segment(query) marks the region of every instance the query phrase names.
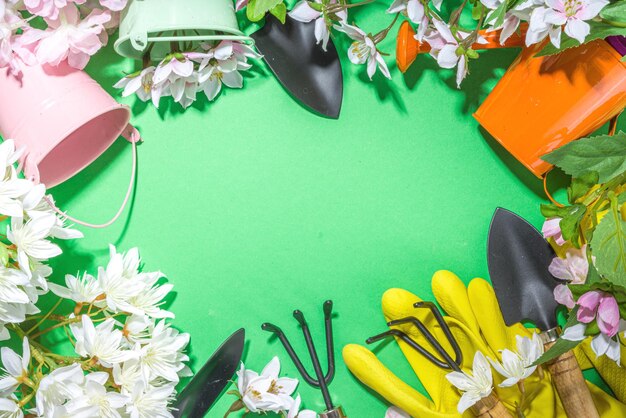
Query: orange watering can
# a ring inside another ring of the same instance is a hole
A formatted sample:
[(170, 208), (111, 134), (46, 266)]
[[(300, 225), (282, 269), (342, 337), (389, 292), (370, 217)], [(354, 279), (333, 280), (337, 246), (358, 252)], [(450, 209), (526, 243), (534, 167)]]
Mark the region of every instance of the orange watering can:
[(474, 115), (475, 119), (518, 160), (539, 178), (543, 177), (553, 167), (541, 159), (542, 156), (574, 140), (590, 134), (621, 113), (626, 105), (626, 65), (617, 49), (604, 40), (597, 40), (575, 48), (568, 49), (557, 55), (540, 57), (534, 56), (541, 46), (525, 49), (513, 63)]
[[(416, 33), (411, 26), (408, 21), (404, 21), (401, 26), (398, 34), (396, 48), (396, 60), (397, 66), (402, 73), (406, 72), (419, 54), (430, 53), (430, 44), (420, 42), (415, 39)], [(524, 39), (527, 28), (527, 24), (521, 24), (519, 32), (513, 33), (502, 45), (499, 41), (501, 30), (494, 31), (480, 30), (479, 35), (485, 42), (472, 44), (472, 48), (476, 50), (521, 47), (524, 45)]]

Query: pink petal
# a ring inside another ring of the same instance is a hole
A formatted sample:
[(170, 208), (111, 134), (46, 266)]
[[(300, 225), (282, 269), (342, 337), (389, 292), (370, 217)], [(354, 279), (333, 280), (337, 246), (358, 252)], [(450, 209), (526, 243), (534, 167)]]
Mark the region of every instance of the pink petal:
[(577, 302), (579, 309), (577, 313), (577, 317), (578, 321), (585, 323), (589, 323), (593, 321), (596, 315), (600, 302), (602, 298), (602, 293), (598, 291), (590, 291), (580, 296)]
[(556, 286), (553, 293), (555, 299), (559, 304), (564, 305), (569, 309), (573, 309), (575, 305), (575, 301), (574, 301), (572, 293), (568, 286), (563, 284), (561, 284)]
[(618, 305), (616, 299), (610, 295), (605, 295), (600, 301), (597, 313), (597, 322), (601, 332), (611, 337), (615, 335), (619, 330), (619, 323), (620, 315)]

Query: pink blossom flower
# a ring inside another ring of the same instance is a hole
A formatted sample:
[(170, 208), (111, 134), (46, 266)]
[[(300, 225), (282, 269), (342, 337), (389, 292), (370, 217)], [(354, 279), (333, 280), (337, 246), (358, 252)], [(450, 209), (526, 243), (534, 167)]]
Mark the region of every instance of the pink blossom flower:
[(591, 323), (595, 318), (601, 332), (609, 337), (613, 337), (619, 331), (620, 319), (619, 307), (615, 298), (608, 293), (599, 291), (590, 291), (581, 295), (577, 302), (579, 306), (577, 317), (578, 321), (584, 323)]
[(560, 304), (565, 306), (569, 309), (573, 309), (575, 306), (575, 302), (571, 291), (567, 285), (563, 284), (558, 284), (555, 288), (553, 292), (555, 300)]
[(115, 11), (120, 11), (124, 9), (126, 7), (128, 0), (100, 0), (100, 4), (110, 10)]
[(60, 11), (73, 3), (78, 4), (83, 4), (87, 0), (24, 0), (24, 5), (29, 12), (35, 15), (55, 20), (58, 18)]
[(558, 246), (563, 246), (566, 242), (562, 235), (560, 226), (560, 222), (562, 218), (558, 217), (547, 218), (542, 227), (542, 233), (546, 239), (553, 238), (555, 242)]
[(250, 0), (238, 0), (236, 1), (235, 10), (238, 11), (239, 11), (246, 7), (249, 1)]
[(55, 66), (67, 58), (70, 66), (79, 69), (84, 69), (90, 58), (107, 42), (107, 35), (104, 26), (112, 17), (108, 11), (94, 10), (81, 22), (78, 8), (70, 7), (61, 11), (58, 19), (49, 21), (49, 27), (42, 34), (42, 39), (36, 49), (37, 57), (41, 63), (49, 64)]
[(571, 248), (566, 251), (565, 258), (555, 257), (549, 267), (550, 273), (555, 277), (562, 280), (566, 280), (574, 284), (581, 284), (585, 283), (588, 274), (589, 266), (588, 260), (586, 254), (586, 246), (584, 246), (580, 249)]

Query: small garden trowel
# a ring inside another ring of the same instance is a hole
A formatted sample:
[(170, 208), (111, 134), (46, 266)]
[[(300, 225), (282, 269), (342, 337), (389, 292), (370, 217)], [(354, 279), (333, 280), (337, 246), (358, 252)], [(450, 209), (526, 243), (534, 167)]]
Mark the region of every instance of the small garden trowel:
[(342, 103), (343, 93), (343, 79), (341, 65), (333, 40), (329, 40), (326, 52), (316, 43), (314, 22), (304, 23), (293, 19), (287, 15), (285, 25), (273, 16), (267, 15), (265, 25), (251, 36), (255, 41), (257, 49), (263, 56), (268, 65), (279, 81), (292, 96), (306, 107), (325, 116), (336, 119), (339, 115)]
[[(488, 262), (489, 274), (506, 324), (510, 325), (523, 321), (531, 321), (541, 331), (539, 335), (546, 351), (555, 344), (559, 331), (556, 315), (557, 302), (554, 300), (553, 291), (558, 282), (550, 273), (548, 268), (555, 255), (550, 245), (534, 227), (521, 217), (505, 209), (498, 208), (493, 217), (490, 228), (488, 242)], [(574, 354), (571, 350), (546, 363), (566, 413), (569, 418), (579, 417), (594, 418), (599, 417), (592, 398)]]

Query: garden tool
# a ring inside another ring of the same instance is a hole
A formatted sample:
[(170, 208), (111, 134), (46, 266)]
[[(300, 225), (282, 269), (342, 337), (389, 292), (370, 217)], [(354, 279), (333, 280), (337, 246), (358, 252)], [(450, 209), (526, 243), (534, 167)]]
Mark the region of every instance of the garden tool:
[(329, 39), (326, 52), (315, 42), (315, 22), (304, 23), (287, 16), (284, 25), (273, 16), (266, 16), (265, 25), (251, 36), (255, 40), (257, 48), (272, 71), (283, 86), (295, 99), (306, 107), (325, 116), (335, 119), (339, 117), (343, 95), (343, 80), (341, 64), (334, 43)]
[[(435, 357), (440, 363), (434, 361), (400, 336), (397, 341), (407, 360), (422, 384), (430, 399), (423, 395), (401, 380), (381, 363), (367, 348), (354, 344), (347, 345), (343, 351), (344, 360), (352, 373), (362, 382), (394, 405), (402, 409), (413, 417), (426, 418), (460, 417), (457, 407), (460, 397), (459, 391), (446, 379), (446, 375), (454, 370), (450, 367), (444, 368), (441, 363), (449, 366), (450, 362), (435, 349)], [(458, 356), (446, 333), (446, 327), (442, 327), (430, 308), (414, 307), (414, 303), (422, 301), (419, 297), (405, 290), (399, 289), (389, 289), (383, 296), (383, 310), (386, 321), (396, 325), (389, 332), (398, 336), (400, 331), (420, 346), (420, 340), (432, 345), (417, 326), (412, 323), (404, 324), (393, 321), (414, 317), (420, 321), (453, 360), (463, 370), (471, 370), (473, 358), (478, 350), (492, 359), (499, 359), (498, 349), (488, 347), (482, 335), (470, 308), (465, 287), (457, 277), (459, 287), (455, 281), (446, 289), (450, 302), (446, 306), (456, 313), (469, 318), (464, 322), (450, 316), (442, 317), (462, 354)], [(522, 404), (521, 408), (527, 417), (536, 417), (547, 418), (565, 416), (558, 413), (559, 407), (549, 377), (541, 379), (534, 375), (526, 379), (526, 387), (528, 392), (536, 393), (531, 404)], [(503, 405), (510, 411), (514, 411), (517, 405), (521, 402), (519, 392), (511, 388), (501, 388), (494, 383), (495, 392)], [(462, 416), (467, 418), (474, 415), (468, 409)], [(445, 273), (452, 274), (447, 272), (439, 272), (435, 276)]]
[[(488, 243), (488, 260), (489, 272), (504, 320), (508, 326), (528, 319), (541, 330), (540, 337), (546, 350), (555, 344), (559, 333), (556, 312), (558, 304), (554, 299), (553, 290), (558, 283), (547, 269), (556, 255), (549, 244), (535, 228), (522, 218), (507, 210), (498, 207), (495, 213), (490, 227)], [(553, 378), (554, 383), (568, 417), (587, 417), (591, 418), (599, 416), (579, 366), (572, 350), (547, 363), (547, 367)]]
[(293, 315), (300, 325), (302, 329), (305, 340), (315, 373), (315, 377), (311, 376), (304, 367), (300, 359), (282, 330), (277, 326), (270, 323), (266, 323), (262, 324), (262, 329), (274, 333), (279, 339), (301, 375), (307, 384), (320, 389), (325, 402), (326, 410), (319, 414), (320, 418), (346, 418), (341, 406), (337, 406), (333, 404), (328, 387), (334, 376), (335, 372), (334, 342), (332, 328), (332, 314), (333, 302), (329, 300), (324, 303), (323, 307), (325, 319), (326, 343), (328, 363), (327, 373), (323, 374), (317, 352), (315, 348), (309, 328), (303, 313), (299, 310), (294, 310)]
[(542, 156), (574, 140), (588, 135), (622, 112), (626, 104), (626, 65), (620, 53), (605, 40), (599, 39), (574, 48), (567, 49), (557, 55), (534, 57), (543, 45), (537, 45), (523, 50), (473, 116), (490, 134), (521, 163), (536, 176), (542, 178), (553, 166), (542, 160)]
[(202, 418), (215, 402), (230, 383), (240, 363), (245, 343), (245, 332), (243, 328), (233, 334), (218, 348), (201, 369), (184, 388), (182, 392), (178, 395), (171, 411), (174, 418)]
[[(451, 272), (442, 271), (435, 274), (432, 283), (432, 290), (439, 304), (448, 314), (464, 324), (474, 332), (480, 334), (491, 348), (496, 351), (516, 346), (516, 335), (529, 337), (537, 330), (526, 328), (522, 323), (517, 323), (507, 326), (501, 313), (494, 289), (488, 282), (482, 279), (473, 279), (466, 288), (462, 281)], [(612, 397), (598, 387), (589, 382), (585, 382), (591, 391), (594, 402), (601, 416), (608, 417), (626, 416), (626, 405)], [(546, 411), (553, 408), (557, 416), (565, 416), (560, 401), (556, 407), (551, 408), (546, 404), (538, 403), (539, 408), (532, 408), (541, 416), (548, 415)], [(542, 388), (553, 393), (555, 403), (559, 398), (554, 395), (554, 387), (549, 384)]]
[(65, 61), (56, 66), (23, 66), (21, 76), (15, 77), (6, 69), (0, 69), (0, 135), (5, 139), (14, 139), (17, 148), (24, 150), (19, 162), (26, 178), (51, 188), (62, 183), (76, 175), (99, 157), (121, 136), (131, 142), (133, 151), (133, 168), (125, 200), (112, 220), (102, 225), (92, 225), (70, 217), (59, 210), (50, 199), (46, 198), (51, 207), (61, 215), (79, 224), (94, 227), (104, 227), (113, 223), (121, 214), (130, 197), (135, 182), (136, 166), (136, 143), (140, 141), (139, 132), (129, 123), (131, 114), (129, 107), (118, 103), (95, 81), (83, 71), (72, 68)]
[[(399, 29), (396, 45), (396, 61), (398, 69), (403, 73), (407, 71), (419, 54), (430, 53), (430, 45), (425, 42), (421, 42), (415, 39), (416, 33), (408, 21), (404, 21)], [(478, 35), (482, 41), (476, 42), (472, 45), (472, 49), (477, 50), (522, 47), (524, 44), (524, 40), (528, 25), (522, 24), (519, 31), (514, 33), (502, 44), (499, 39), (500, 39), (501, 30), (489, 31), (491, 30), (479, 30)]]
[[(453, 359), (423, 323), (417, 318), (413, 316), (394, 320), (387, 323), (389, 327), (407, 324), (412, 324), (427, 341), (435, 351), (437, 355), (432, 354), (409, 336), (403, 332), (397, 329), (392, 329), (383, 333), (367, 339), (365, 343), (370, 344), (386, 338), (390, 336), (394, 336), (400, 339), (427, 359), (439, 367), (453, 371), (462, 372), (461, 366), (463, 358), (462, 352), (451, 331), (435, 305), (431, 302), (427, 302), (421, 301), (414, 304), (414, 308), (426, 308), (431, 311), (449, 343), (453, 349), (455, 358)], [(495, 394), (491, 393), (488, 397), (483, 398), (470, 408), (475, 417), (490, 418), (507, 418), (512, 416)]]
[(166, 0), (129, 0), (128, 4), (122, 13), (119, 31), (119, 37), (114, 46), (117, 53), (123, 56), (140, 60), (145, 58), (149, 60), (160, 61), (172, 51), (172, 44), (179, 46), (190, 43), (194, 44), (210, 41), (218, 42), (224, 40), (251, 42), (251, 38), (243, 34), (239, 29), (232, 0), (180, 0), (176, 1)]
[[(438, 271), (432, 278), (432, 290), (438, 303), (447, 314), (444, 319), (462, 352), (461, 368), (470, 368), (473, 354), (479, 350), (492, 359), (499, 359), (499, 350), (516, 348), (516, 336), (530, 337), (534, 331), (519, 323), (507, 327), (500, 312), (494, 291), (490, 284), (482, 279), (473, 279), (468, 287), (455, 275), (448, 271)], [(344, 360), (351, 371), (358, 379), (392, 403), (414, 417), (427, 418), (459, 417), (456, 407), (459, 399), (458, 391), (444, 378), (449, 371), (432, 362), (402, 340), (398, 339), (399, 345), (432, 401), (399, 379), (378, 360), (374, 354), (364, 347), (353, 344), (346, 346), (343, 351)], [(387, 321), (412, 316), (418, 318), (435, 337), (448, 353), (454, 353), (453, 348), (433, 315), (423, 309), (414, 308), (413, 303), (420, 297), (401, 289), (389, 289), (383, 297), (383, 310)], [(548, 374), (544, 374), (542, 378), (536, 373), (525, 379), (526, 393), (533, 394), (530, 402), (521, 407), (527, 418), (537, 417), (545, 418), (566, 416)], [(594, 385), (587, 382), (602, 417), (626, 416), (626, 405), (619, 402)], [(494, 388), (502, 403), (512, 412), (521, 401), (520, 392), (514, 388), (500, 388), (495, 381)], [(414, 326), (398, 325), (399, 329), (416, 341), (423, 337)], [(499, 379), (495, 372), (494, 379)]]

